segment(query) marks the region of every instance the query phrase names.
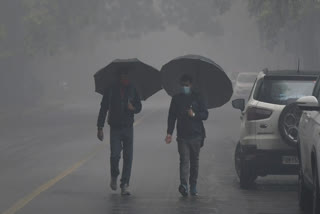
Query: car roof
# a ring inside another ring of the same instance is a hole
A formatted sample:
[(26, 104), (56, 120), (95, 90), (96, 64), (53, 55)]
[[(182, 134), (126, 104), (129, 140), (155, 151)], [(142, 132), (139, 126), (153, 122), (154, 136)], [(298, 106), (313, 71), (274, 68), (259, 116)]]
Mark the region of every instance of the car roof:
[(264, 72), (265, 76), (318, 76), (320, 75), (320, 71), (311, 71), (303, 70), (299, 71), (295, 70), (265, 70)]

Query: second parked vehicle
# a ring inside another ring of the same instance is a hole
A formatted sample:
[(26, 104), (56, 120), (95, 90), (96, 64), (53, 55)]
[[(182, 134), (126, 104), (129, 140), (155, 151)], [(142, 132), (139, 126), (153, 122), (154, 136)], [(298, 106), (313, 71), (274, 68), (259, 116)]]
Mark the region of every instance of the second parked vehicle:
[(300, 159), (299, 182), (299, 198), (300, 208), (304, 210), (312, 205), (312, 210), (314, 214), (320, 213), (320, 195), (319, 182), (320, 162), (320, 108), (319, 104), (320, 96), (320, 80), (318, 79), (315, 87), (312, 96), (308, 96), (300, 98), (297, 102), (303, 112), (300, 120), (299, 129), (299, 155)]

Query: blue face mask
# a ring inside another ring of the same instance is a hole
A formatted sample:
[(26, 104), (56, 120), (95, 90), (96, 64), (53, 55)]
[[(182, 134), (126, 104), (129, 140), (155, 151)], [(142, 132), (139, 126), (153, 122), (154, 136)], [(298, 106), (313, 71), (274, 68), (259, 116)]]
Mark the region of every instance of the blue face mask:
[(188, 86), (183, 86), (182, 89), (183, 93), (187, 95), (191, 93), (191, 88)]

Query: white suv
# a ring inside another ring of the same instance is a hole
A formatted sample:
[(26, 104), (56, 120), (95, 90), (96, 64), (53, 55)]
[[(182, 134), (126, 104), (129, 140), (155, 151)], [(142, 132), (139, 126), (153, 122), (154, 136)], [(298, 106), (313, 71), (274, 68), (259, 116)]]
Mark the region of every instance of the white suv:
[(248, 99), (248, 103), (245, 106), (245, 99), (237, 99), (232, 102), (233, 107), (241, 110), (241, 134), (239, 142), (236, 147), (235, 156), (235, 165), (236, 171), (240, 179), (240, 187), (245, 188), (250, 187), (258, 176), (265, 176), (271, 174), (283, 175), (298, 174), (299, 161), (297, 155), (298, 127), (300, 116), (298, 107), (294, 104), (297, 99), (304, 96), (311, 95), (317, 75), (307, 72), (287, 71), (289, 70), (271, 71), (266, 70), (258, 74), (250, 95)]

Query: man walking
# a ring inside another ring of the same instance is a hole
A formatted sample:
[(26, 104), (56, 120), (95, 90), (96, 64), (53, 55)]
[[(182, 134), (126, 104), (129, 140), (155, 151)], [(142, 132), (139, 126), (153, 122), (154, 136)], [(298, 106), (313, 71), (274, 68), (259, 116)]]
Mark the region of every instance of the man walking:
[(167, 135), (165, 140), (168, 145), (172, 142), (172, 136), (175, 126), (177, 120), (177, 134), (178, 150), (180, 157), (180, 181), (179, 192), (184, 196), (188, 196), (188, 177), (189, 175), (190, 194), (193, 196), (197, 196), (197, 183), (199, 164), (199, 158), (200, 148), (202, 147), (205, 134), (203, 123), (203, 120), (207, 120), (208, 116), (208, 111), (202, 97), (197, 93), (192, 90), (192, 77), (188, 75), (183, 75), (180, 80), (180, 83), (182, 92), (172, 97), (169, 111)]
[(98, 139), (102, 141), (104, 137), (103, 133), (103, 129), (107, 113), (108, 113), (108, 123), (110, 126), (110, 141), (111, 155), (110, 159), (111, 169), (111, 179), (110, 186), (113, 191), (117, 190), (117, 180), (119, 173), (119, 163), (121, 155), (121, 151), (123, 150), (123, 166), (120, 186), (122, 195), (129, 195), (131, 194), (128, 188), (130, 179), (133, 155), (133, 131), (134, 115), (140, 112), (142, 107), (140, 98), (134, 86), (130, 83), (127, 71), (121, 71), (117, 77), (117, 84), (109, 88), (104, 94), (102, 100), (97, 123), (98, 130), (97, 135)]

